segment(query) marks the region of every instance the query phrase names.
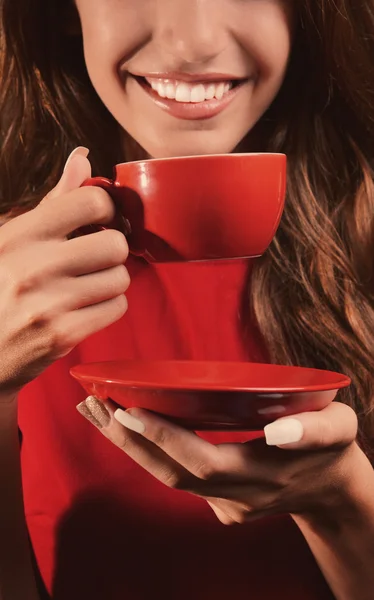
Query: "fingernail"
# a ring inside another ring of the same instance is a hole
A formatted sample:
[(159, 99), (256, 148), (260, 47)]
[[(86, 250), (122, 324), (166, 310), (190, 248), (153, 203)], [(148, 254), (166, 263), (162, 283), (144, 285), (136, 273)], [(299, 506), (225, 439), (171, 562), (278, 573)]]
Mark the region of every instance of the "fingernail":
[(304, 429), (302, 424), (299, 420), (291, 418), (285, 418), (265, 426), (264, 430), (266, 442), (269, 446), (280, 446), (298, 442), (303, 438), (304, 433)]
[(129, 413), (120, 409), (117, 409), (114, 414), (114, 418), (121, 424), (128, 429), (137, 433), (142, 434), (145, 432), (145, 426), (143, 422)]
[(74, 157), (78, 155), (86, 157), (88, 157), (89, 151), (89, 149), (85, 147), (81, 146), (75, 148), (68, 157), (66, 163), (65, 162), (64, 173), (68, 165)]
[(78, 405), (77, 409), (81, 415), (91, 422), (94, 425), (100, 429), (108, 426), (110, 422), (110, 415), (103, 403), (93, 396), (90, 396), (83, 402)]

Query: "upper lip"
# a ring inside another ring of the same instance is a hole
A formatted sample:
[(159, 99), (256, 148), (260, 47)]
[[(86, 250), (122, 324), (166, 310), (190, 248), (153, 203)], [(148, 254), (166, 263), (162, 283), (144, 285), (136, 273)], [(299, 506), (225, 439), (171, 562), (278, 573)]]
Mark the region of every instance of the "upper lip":
[(130, 74), (137, 77), (183, 81), (188, 82), (225, 81), (241, 81), (247, 78), (223, 73), (197, 73), (175, 72), (150, 72), (146, 73), (136, 72), (130, 72)]

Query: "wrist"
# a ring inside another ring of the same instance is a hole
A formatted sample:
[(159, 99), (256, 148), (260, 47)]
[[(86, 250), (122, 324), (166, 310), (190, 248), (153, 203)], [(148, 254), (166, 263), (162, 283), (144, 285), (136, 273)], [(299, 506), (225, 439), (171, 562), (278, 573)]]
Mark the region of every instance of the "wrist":
[(0, 408), (3, 406), (16, 405), (18, 396), (18, 391), (8, 389), (4, 390), (0, 388)]
[(320, 530), (332, 532), (339, 532), (343, 528), (356, 527), (361, 523), (366, 524), (368, 517), (374, 524), (374, 470), (368, 459), (355, 442), (344, 454), (338, 466), (331, 474), (329, 487), (326, 492), (322, 492), (317, 505), (312, 507), (303, 513), (291, 515), (298, 525), (302, 523), (315, 530)]
[(0, 434), (1, 438), (0, 443), (0, 448), (2, 444), (2, 440), (6, 431), (16, 430), (18, 427), (18, 394), (14, 392), (6, 392), (0, 391)]

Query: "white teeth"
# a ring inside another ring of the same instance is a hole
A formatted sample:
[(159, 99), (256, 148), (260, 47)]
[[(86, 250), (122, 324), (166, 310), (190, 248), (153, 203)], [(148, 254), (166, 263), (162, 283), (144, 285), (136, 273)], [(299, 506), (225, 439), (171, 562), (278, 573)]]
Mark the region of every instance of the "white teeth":
[(210, 84), (206, 86), (205, 93), (205, 98), (206, 100), (210, 100), (214, 98), (215, 97), (216, 89), (217, 86), (214, 84)]
[(219, 100), (221, 100), (224, 94), (224, 89), (225, 85), (224, 83), (220, 83), (217, 87), (215, 94), (215, 97)]
[(161, 97), (175, 100), (182, 103), (200, 103), (205, 101), (214, 99), (221, 100), (232, 88), (232, 82), (205, 83), (200, 83), (196, 84), (180, 81), (151, 78), (145, 78), (155, 92)]
[(169, 99), (175, 99), (176, 91), (176, 90), (175, 86), (171, 83), (167, 83), (166, 88), (166, 97)]
[(157, 87), (155, 88), (160, 97), (165, 98), (166, 96), (166, 90), (165, 85), (161, 82), (160, 81), (157, 85)]
[(190, 102), (191, 98), (191, 93), (190, 86), (183, 82), (176, 86), (176, 93), (175, 97), (176, 101), (181, 102)]
[(203, 102), (205, 99), (205, 88), (203, 84), (199, 84), (193, 87), (192, 87), (190, 95), (190, 102), (192, 103), (196, 103)]
[(153, 90), (157, 92), (160, 97), (165, 98), (166, 96), (166, 86), (160, 81), (154, 80), (150, 80), (149, 82)]

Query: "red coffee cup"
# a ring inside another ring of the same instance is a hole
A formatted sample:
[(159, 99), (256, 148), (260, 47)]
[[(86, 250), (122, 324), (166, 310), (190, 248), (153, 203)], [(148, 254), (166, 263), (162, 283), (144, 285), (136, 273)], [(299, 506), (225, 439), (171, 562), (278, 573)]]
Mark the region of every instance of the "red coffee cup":
[(120, 229), (126, 235), (131, 253), (144, 257), (150, 262), (169, 262), (256, 257), (263, 254), (273, 239), (280, 221), (284, 206), (286, 187), (286, 158), (284, 154), (259, 153), (245, 154), (209, 155), (147, 160), (120, 164), (116, 166), (113, 180), (98, 177), (85, 181), (83, 185), (101, 187), (109, 193), (117, 207), (118, 215), (112, 226)]

